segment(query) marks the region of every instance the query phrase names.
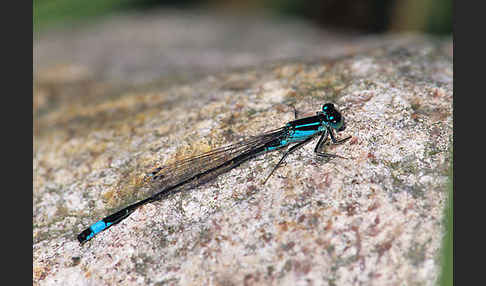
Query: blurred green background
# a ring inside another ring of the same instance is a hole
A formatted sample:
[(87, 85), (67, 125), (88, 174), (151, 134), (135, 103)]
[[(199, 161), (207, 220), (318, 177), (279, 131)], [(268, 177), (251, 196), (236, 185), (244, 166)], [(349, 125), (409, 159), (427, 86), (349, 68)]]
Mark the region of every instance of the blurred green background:
[(38, 31), (47, 27), (73, 25), (80, 24), (85, 21), (91, 21), (115, 14), (131, 11), (146, 11), (165, 8), (223, 10), (229, 13), (248, 13), (264, 11), (283, 16), (291, 16), (304, 19), (324, 28), (341, 30), (366, 34), (371, 33), (399, 32), (410, 31), (444, 35), (452, 35), (452, 15), (453, 7), (452, 0), (309, 0), (305, 1), (297, 0), (159, 0), (101, 0), (88, 2), (77, 0), (33, 0), (34, 28)]

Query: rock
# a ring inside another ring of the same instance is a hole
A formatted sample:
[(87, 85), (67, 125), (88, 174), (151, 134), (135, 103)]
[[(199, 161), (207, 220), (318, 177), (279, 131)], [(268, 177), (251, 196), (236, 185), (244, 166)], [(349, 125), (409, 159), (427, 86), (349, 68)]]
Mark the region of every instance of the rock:
[[(453, 77), (452, 40), (420, 36), (376, 36), (365, 38), (342, 38), (340, 44), (347, 54), (332, 54), (332, 48), (300, 31), (305, 24), (290, 26), (287, 32), (301, 49), (273, 58), (268, 51), (280, 49), (279, 41), (267, 43), (267, 52), (251, 54), (252, 60), (235, 67), (231, 48), (217, 52), (225, 71), (190, 60), (187, 65), (177, 64), (184, 76), (176, 79), (170, 77), (170, 65), (156, 57), (149, 60), (133, 46), (145, 42), (153, 55), (177, 56), (177, 48), (158, 45), (148, 28), (164, 24), (167, 30), (156, 30), (163, 35), (191, 39), (191, 32), (181, 36), (174, 32), (187, 20), (158, 18), (152, 21), (138, 17), (111, 21), (68, 35), (58, 31), (40, 38), (34, 52), (40, 60), (36, 68), (34, 91), (34, 157), (33, 278), (36, 285), (64, 284), (75, 285), (217, 284), (350, 285), (360, 283), (376, 285), (414, 284), (435, 285), (440, 269), (440, 250), (443, 234), (443, 209), (446, 203), (448, 172), (451, 158)], [(139, 182), (153, 167), (237, 141), (243, 135), (255, 135), (281, 126), (294, 118), (294, 106), (300, 116), (314, 115), (325, 102), (334, 102), (342, 111), (348, 127), (337, 136), (353, 135), (352, 139), (343, 145), (328, 146), (326, 150), (349, 159), (320, 160), (312, 153), (317, 140), (292, 153), (264, 186), (262, 182), (283, 153), (278, 151), (260, 156), (202, 186), (141, 207), (128, 218), (81, 246), (76, 239), (78, 233), (99, 219), (145, 196), (147, 191)], [(218, 43), (239, 25), (211, 22), (211, 17), (197, 16), (186, 23), (200, 22), (195, 33), (222, 31)], [(270, 35), (275, 26), (251, 24), (246, 47), (258, 44), (261, 35)], [(110, 53), (119, 33), (136, 33), (144, 26), (138, 37), (119, 52)], [(86, 53), (68, 44), (56, 60), (55, 45), (65, 41), (79, 41), (79, 45), (97, 49)], [(206, 44), (196, 45), (191, 53), (211, 54)], [(114, 37), (100, 43), (97, 39), (111, 30)], [(52, 50), (45, 51), (43, 39), (50, 39)], [(298, 58), (299, 51), (318, 51)], [(140, 70), (141, 81), (129, 81)], [(106, 55), (106, 62), (100, 62), (101, 55)]]

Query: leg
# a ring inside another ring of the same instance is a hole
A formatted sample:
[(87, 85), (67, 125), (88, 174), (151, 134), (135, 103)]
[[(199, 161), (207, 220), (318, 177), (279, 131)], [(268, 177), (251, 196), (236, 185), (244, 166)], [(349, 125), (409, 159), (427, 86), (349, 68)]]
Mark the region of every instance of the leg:
[(326, 127), (327, 134), (328, 132), (331, 138), (331, 140), (333, 144), (341, 144), (345, 142), (351, 138), (353, 136), (349, 136), (343, 139), (337, 140), (335, 139), (332, 129), (331, 129), (328, 127)]
[(315, 137), (309, 137), (303, 141), (293, 146), (286, 152), (285, 153), (277, 164), (272, 170), (271, 172), (264, 181), (263, 184), (264, 185), (274, 172), (282, 163), (285, 158), (291, 153), (300, 147), (304, 145), (314, 138)]
[(318, 156), (325, 157), (329, 157), (333, 158), (338, 157), (338, 158), (347, 159), (347, 158), (334, 154), (324, 153), (326, 152), (321, 152), (320, 150), (327, 140), (328, 135), (330, 134), (331, 138), (332, 141), (336, 141), (333, 143), (338, 144), (340, 144), (351, 138), (351, 136), (339, 141), (337, 141), (335, 139), (332, 134), (332, 131), (327, 130), (323, 133), (315, 147), (314, 151)]
[(296, 105), (291, 104), (293, 105), (291, 105), (294, 111), (294, 118), (295, 120), (298, 119), (298, 112), (295, 106)]

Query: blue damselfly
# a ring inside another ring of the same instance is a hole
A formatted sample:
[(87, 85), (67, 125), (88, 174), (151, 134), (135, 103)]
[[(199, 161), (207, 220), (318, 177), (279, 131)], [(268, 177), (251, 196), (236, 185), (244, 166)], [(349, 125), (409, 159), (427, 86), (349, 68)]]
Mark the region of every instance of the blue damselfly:
[(154, 194), (142, 200), (128, 206), (102, 219), (80, 233), (77, 237), (80, 243), (86, 242), (102, 231), (118, 223), (127, 217), (142, 205), (160, 200), (172, 194), (185, 190), (191, 189), (204, 183), (213, 178), (238, 166), (248, 160), (264, 153), (285, 147), (291, 144), (296, 144), (288, 149), (264, 181), (264, 184), (289, 154), (318, 136), (320, 137), (314, 149), (315, 154), (322, 157), (334, 157), (345, 158), (337, 155), (325, 153), (320, 151), (330, 136), (332, 144), (341, 144), (351, 138), (350, 136), (340, 140), (335, 139), (334, 131), (343, 131), (346, 126), (344, 118), (332, 103), (326, 103), (316, 115), (291, 121), (282, 127), (256, 136), (252, 136), (240, 142), (213, 150), (203, 154), (178, 161), (155, 169), (146, 176), (146, 180), (152, 184)]

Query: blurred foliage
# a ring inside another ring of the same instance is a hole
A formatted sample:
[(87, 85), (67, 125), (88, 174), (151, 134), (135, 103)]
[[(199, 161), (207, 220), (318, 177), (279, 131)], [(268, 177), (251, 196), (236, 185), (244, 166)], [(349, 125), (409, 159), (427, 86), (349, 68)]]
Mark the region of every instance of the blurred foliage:
[[(446, 225), (445, 235), (443, 241), (441, 263), (441, 276), (439, 281), (439, 285), (444, 286), (453, 286), (453, 166), (452, 159), (450, 166), (449, 178), (448, 189), (448, 202), (447, 206), (445, 210), (445, 227)], [(451, 151), (451, 159), (453, 156), (453, 151)]]
[(76, 24), (94, 20), (113, 15), (133, 11), (141, 11), (159, 7), (170, 7), (170, 6), (183, 8), (188, 7), (193, 3), (202, 2), (197, 0), (167, 0), (163, 1), (157, 0), (101, 0), (88, 2), (77, 0), (33, 0), (33, 20), (35, 29), (42, 29), (46, 27), (57, 26), (76, 25)]
[(430, 13), (430, 17), (427, 23), (427, 30), (429, 33), (440, 34), (452, 34), (452, 29), (453, 25), (452, 20), (453, 8), (453, 4), (452, 0), (433, 0), (434, 4), (432, 8), (435, 11), (432, 13)]
[(78, 21), (90, 20), (94, 17), (99, 16), (105, 16), (118, 10), (128, 9), (133, 1), (129, 0), (104, 0), (89, 2), (74, 0), (34, 0), (33, 3), (34, 28), (37, 29), (52, 25), (74, 24)]
[(309, 0), (305, 1), (295, 0), (159, 0), (101, 0), (88, 2), (77, 0), (34, 0), (33, 6), (35, 30), (49, 26), (71, 25), (88, 20), (92, 21), (98, 18), (128, 11), (144, 11), (167, 7), (189, 9), (196, 7), (203, 7), (207, 9), (224, 9), (229, 12), (239, 13), (243, 10), (247, 12), (264, 10), (279, 15), (285, 15), (303, 18), (323, 27), (335, 29), (352, 31), (360, 33), (373, 33), (411, 31), (416, 31), (437, 34), (452, 35), (452, 13), (453, 9), (452, 0)]

